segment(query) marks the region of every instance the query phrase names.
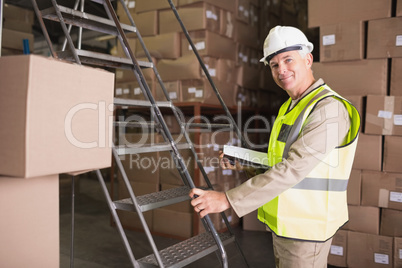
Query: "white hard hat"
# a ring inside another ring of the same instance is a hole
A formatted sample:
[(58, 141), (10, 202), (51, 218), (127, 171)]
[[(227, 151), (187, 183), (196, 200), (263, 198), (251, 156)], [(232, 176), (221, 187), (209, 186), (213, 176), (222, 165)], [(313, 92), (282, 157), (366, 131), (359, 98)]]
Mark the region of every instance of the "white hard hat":
[(263, 49), (264, 57), (259, 61), (268, 64), (269, 62), (274, 56), (284, 52), (295, 50), (302, 50), (304, 45), (311, 53), (313, 49), (313, 44), (310, 42), (308, 40), (302, 31), (294, 27), (286, 26), (277, 26), (271, 29), (264, 42)]

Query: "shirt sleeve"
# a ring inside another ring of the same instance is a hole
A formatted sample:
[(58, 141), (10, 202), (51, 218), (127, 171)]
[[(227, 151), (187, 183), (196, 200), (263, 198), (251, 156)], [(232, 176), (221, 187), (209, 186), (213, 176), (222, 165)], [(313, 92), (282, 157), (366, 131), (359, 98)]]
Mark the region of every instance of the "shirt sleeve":
[(315, 166), (327, 156), (329, 152), (342, 143), (348, 133), (350, 126), (350, 117), (343, 103), (335, 98), (329, 97), (318, 102), (313, 110), (306, 120), (303, 126), (298, 138), (291, 146), (288, 154), (288, 158), (275, 165), (269, 170), (262, 174), (253, 177), (237, 187), (227, 191), (226, 195), (230, 204), (238, 216), (241, 217), (255, 210), (271, 200), (286, 190), (292, 187), (302, 180), (313, 170)]

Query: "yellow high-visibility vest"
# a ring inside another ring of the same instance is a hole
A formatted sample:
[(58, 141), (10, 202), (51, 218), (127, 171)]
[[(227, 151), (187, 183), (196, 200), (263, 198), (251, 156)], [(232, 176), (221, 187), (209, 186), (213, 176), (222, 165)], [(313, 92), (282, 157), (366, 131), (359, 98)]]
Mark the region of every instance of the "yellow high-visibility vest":
[(258, 219), (264, 223), (278, 236), (295, 239), (315, 241), (325, 241), (332, 237), (340, 227), (348, 221), (348, 215), (346, 189), (352, 166), (356, 148), (360, 124), (360, 115), (354, 106), (324, 84), (306, 95), (290, 110), (291, 99), (285, 102), (281, 107), (271, 133), (268, 151), (269, 166), (272, 166), (279, 163), (288, 156), (289, 147), (296, 141), (308, 116), (318, 102), (324, 98), (331, 97), (340, 101), (345, 105), (350, 117), (351, 125), (344, 143), (334, 149), (301, 181), (258, 209)]

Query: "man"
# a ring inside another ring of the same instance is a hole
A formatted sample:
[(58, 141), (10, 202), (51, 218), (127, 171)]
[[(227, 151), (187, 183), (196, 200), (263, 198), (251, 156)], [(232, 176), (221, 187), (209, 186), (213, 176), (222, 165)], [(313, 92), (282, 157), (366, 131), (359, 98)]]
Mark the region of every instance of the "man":
[[(275, 26), (269, 33), (264, 43), (264, 57), (260, 60), (270, 67), (274, 80), (290, 97), (281, 107), (272, 129), (268, 149), (268, 160), (271, 168), (263, 174), (256, 175), (241, 185), (224, 193), (194, 189), (190, 193), (190, 197), (199, 196), (190, 202), (201, 217), (211, 213), (218, 213), (232, 207), (240, 218), (244, 215), (258, 208), (258, 218), (272, 231), (276, 267), (304, 267), (327, 267), (327, 259), (333, 235), (348, 219), (346, 190), (355, 152), (360, 124), (360, 117), (355, 107), (329, 88), (322, 79), (315, 80), (311, 67), (313, 62), (312, 50), (313, 46), (301, 31), (293, 27)], [(234, 168), (223, 158), (220, 164), (225, 168)]]

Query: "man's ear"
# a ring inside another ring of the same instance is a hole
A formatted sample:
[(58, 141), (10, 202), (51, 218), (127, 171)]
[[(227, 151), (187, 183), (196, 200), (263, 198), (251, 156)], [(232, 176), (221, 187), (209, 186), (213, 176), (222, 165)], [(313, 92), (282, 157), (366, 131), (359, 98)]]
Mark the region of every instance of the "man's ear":
[(313, 63), (313, 57), (312, 53), (308, 53), (305, 57), (306, 65), (309, 67), (307, 68), (311, 68), (311, 67)]

